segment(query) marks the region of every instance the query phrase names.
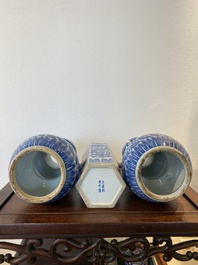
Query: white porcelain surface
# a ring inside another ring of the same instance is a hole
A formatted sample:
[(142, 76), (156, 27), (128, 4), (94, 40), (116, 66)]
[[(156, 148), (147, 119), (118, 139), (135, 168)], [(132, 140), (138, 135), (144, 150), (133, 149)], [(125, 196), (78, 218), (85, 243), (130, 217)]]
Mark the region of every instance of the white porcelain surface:
[(111, 152), (107, 144), (91, 144), (85, 154), (82, 164), (82, 172), (80, 177), (77, 183), (76, 182), (76, 187), (80, 194), (87, 207), (92, 208), (111, 208), (115, 206), (124, 189), (126, 185), (121, 176), (118, 167), (118, 165)]

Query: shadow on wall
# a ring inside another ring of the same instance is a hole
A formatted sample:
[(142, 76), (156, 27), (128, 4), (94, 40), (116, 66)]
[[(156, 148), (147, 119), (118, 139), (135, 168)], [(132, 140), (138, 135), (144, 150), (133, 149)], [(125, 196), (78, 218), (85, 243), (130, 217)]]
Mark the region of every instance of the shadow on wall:
[(188, 145), (190, 150), (189, 154), (191, 158), (192, 162), (193, 170), (192, 180), (190, 185), (194, 190), (198, 192), (198, 106), (197, 104), (198, 100), (194, 100), (192, 103), (191, 112), (189, 118), (190, 121), (191, 119), (191, 124), (189, 124), (190, 130), (189, 129), (188, 141)]
[(198, 194), (198, 169), (196, 170), (194, 170), (193, 173), (192, 180), (190, 185)]

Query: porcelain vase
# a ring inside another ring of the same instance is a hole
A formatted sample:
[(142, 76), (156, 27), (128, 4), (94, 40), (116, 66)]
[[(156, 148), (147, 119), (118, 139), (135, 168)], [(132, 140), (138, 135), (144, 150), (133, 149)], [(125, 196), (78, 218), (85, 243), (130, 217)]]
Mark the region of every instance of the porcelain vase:
[(54, 135), (46, 134), (42, 134), (31, 137), (22, 142), (14, 152), (11, 158), (9, 166), (9, 176), (10, 184), (15, 193), (21, 198), (32, 203), (52, 203), (64, 197), (71, 189), (74, 185), (78, 177), (79, 169), (79, 164), (76, 149), (73, 143), (66, 139)]
[(119, 171), (118, 163), (115, 159), (107, 143), (93, 143), (89, 145), (89, 146), (82, 159), (81, 172), (78, 182), (76, 183), (76, 187), (84, 202), (88, 208), (113, 208), (116, 204), (123, 191), (125, 188), (126, 184), (121, 175)]
[(171, 201), (182, 195), (189, 185), (192, 177), (192, 164), (189, 155), (183, 146), (176, 140), (169, 136), (160, 134), (149, 134), (139, 137), (130, 139), (125, 145), (123, 149), (122, 166), (122, 174), (125, 180), (131, 189), (136, 195), (145, 200), (151, 202), (166, 202)]

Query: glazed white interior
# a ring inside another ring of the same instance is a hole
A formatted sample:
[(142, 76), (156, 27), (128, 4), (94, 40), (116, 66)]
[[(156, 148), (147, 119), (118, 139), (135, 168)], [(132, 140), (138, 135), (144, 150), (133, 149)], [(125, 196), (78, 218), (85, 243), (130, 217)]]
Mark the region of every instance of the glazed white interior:
[(17, 155), (15, 159), (12, 163), (10, 173), (11, 184), (16, 193), (20, 196), (29, 201), (36, 203), (46, 202), (52, 199), (59, 193), (63, 186), (65, 181), (66, 175), (65, 171), (64, 164), (60, 156), (52, 150), (48, 148), (44, 147), (31, 147), (24, 150)]
[(176, 197), (181, 193), (183, 193), (183, 191), (189, 182), (188, 170), (186, 158), (178, 151), (178, 152), (174, 150), (170, 147), (160, 148), (160, 147), (149, 151), (141, 158), (139, 163), (138, 170), (138, 180), (139, 184), (144, 190), (148, 196), (156, 200), (161, 201), (167, 201)]

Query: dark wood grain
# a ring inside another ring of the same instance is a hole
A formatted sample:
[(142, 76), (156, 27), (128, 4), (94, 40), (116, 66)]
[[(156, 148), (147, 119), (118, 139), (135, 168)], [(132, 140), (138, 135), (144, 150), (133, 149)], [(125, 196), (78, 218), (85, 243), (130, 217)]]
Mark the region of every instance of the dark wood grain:
[(198, 196), (197, 192), (192, 189), (193, 188), (189, 187), (188, 188), (185, 193), (186, 197), (197, 207), (198, 210)]
[[(115, 208), (105, 209), (93, 209), (87, 208), (75, 188), (61, 200), (52, 204), (44, 205), (31, 204), (17, 197), (8, 187), (3, 189), (0, 194), (1, 207), (0, 216), (0, 238), (29, 238), (84, 237), (112, 237), (135, 236), (161, 236), (165, 235), (176, 236), (198, 236), (198, 211), (196, 206), (188, 196), (188, 193), (171, 202), (162, 204), (156, 204), (147, 202), (140, 199), (132, 193), (130, 189), (127, 187), (120, 198)], [(193, 200), (198, 201), (198, 197), (197, 193), (193, 193)]]
[(9, 183), (7, 184), (1, 189), (0, 194), (0, 207), (2, 207), (5, 202), (6, 204), (6, 202), (13, 193), (13, 190), (11, 188)]

